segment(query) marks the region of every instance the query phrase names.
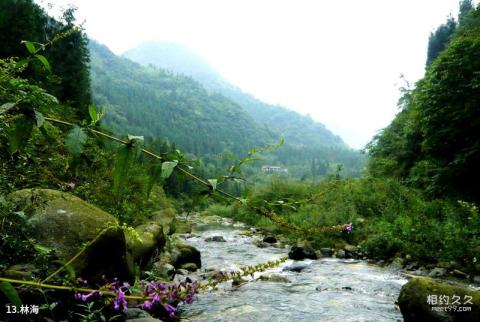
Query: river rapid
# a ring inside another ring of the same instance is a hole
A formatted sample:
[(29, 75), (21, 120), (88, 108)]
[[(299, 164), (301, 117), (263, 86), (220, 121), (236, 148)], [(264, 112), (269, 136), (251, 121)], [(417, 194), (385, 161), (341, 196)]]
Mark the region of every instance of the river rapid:
[[(348, 259), (323, 258), (318, 260), (308, 260), (298, 261), (288, 260), (276, 268), (255, 275), (239, 285), (233, 287), (231, 282), (223, 283), (215, 290), (202, 292), (192, 304), (180, 306), (182, 321), (257, 321), (326, 321), (351, 322), (371, 321), (380, 322), (403, 321), (402, 315), (395, 303), (401, 288), (407, 281), (396, 272), (360, 261)], [(262, 236), (256, 235), (248, 236), (245, 231), (250, 228), (223, 218), (213, 224), (211, 220), (206, 222), (200, 217), (194, 217), (195, 228), (192, 234), (180, 235), (186, 242), (194, 246), (202, 253), (202, 271), (228, 271), (237, 270), (243, 266), (252, 265), (280, 258), (288, 253), (288, 247), (270, 247), (259, 248), (255, 244)], [(206, 241), (207, 237), (222, 236), (226, 242)]]

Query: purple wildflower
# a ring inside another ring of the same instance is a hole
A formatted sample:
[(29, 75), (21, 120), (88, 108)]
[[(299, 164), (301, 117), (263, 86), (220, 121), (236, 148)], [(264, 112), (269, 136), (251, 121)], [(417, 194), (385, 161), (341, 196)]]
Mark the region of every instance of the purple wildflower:
[[(127, 283), (123, 283), (125, 284), (123, 286), (118, 288), (119, 289), (114, 289), (117, 295), (113, 300), (114, 308), (117, 311), (121, 309), (125, 312), (126, 312), (128, 308), (128, 304), (125, 298), (125, 293), (128, 289), (131, 286)], [(111, 284), (117, 286), (118, 284), (118, 280)]]
[(171, 305), (167, 304), (164, 304), (163, 306), (171, 318), (175, 317), (176, 312), (176, 308)]
[(353, 228), (353, 224), (351, 223), (344, 225), (343, 229), (343, 233), (344, 232), (348, 234), (352, 232)]
[(77, 293), (74, 295), (75, 299), (80, 300), (84, 302), (87, 302), (90, 297), (98, 293), (97, 291), (93, 291), (88, 294)]

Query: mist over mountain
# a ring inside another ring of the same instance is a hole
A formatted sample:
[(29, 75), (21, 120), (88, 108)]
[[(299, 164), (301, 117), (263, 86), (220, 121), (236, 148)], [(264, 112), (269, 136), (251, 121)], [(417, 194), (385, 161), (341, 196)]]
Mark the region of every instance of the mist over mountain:
[(327, 129), (323, 124), (313, 121), (309, 116), (305, 116), (281, 106), (266, 103), (245, 92), (228, 82), (199, 55), (189, 48), (183, 45), (169, 42), (145, 42), (134, 48), (125, 52), (123, 56), (144, 65), (153, 65), (176, 73), (190, 76), (199, 82), (210, 91), (221, 93), (244, 108), (258, 123), (263, 124), (273, 131), (278, 133), (286, 139), (287, 143), (299, 146), (326, 146), (347, 147), (342, 139)]
[[(288, 168), (290, 175), (298, 178), (319, 177), (336, 172), (337, 166), (342, 165), (344, 175), (359, 175), (364, 167), (364, 157), (357, 151), (349, 149), (338, 136), (334, 135), (322, 125), (293, 111), (263, 103), (226, 82), (198, 56), (191, 60), (192, 52), (185, 47), (172, 44), (168, 44), (157, 52), (157, 44), (144, 48), (145, 56), (153, 60), (157, 55), (168, 58), (170, 70), (146, 62), (142, 65), (127, 58), (117, 56), (106, 47), (92, 40), (90, 46), (92, 92), (94, 103), (98, 106), (107, 106), (107, 116), (103, 123), (115, 133), (141, 135), (151, 139), (172, 142), (182, 150), (194, 154), (208, 163), (218, 163), (218, 156), (227, 154), (244, 155), (250, 148), (268, 145), (285, 138), (287, 144), (267, 156), (254, 167), (258, 170), (261, 165), (275, 164)], [(193, 75), (187, 74), (190, 69), (209, 86), (203, 84), (196, 80)], [(176, 65), (181, 66), (182, 73), (172, 70)]]

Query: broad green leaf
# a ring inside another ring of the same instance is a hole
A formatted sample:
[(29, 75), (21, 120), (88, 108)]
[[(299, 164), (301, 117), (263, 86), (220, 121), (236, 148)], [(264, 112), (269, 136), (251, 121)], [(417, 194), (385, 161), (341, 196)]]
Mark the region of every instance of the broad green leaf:
[(8, 282), (1, 282), (0, 285), (0, 290), (12, 304), (18, 307), (22, 306), (22, 302), (17, 292), (13, 286)]
[(25, 46), (29, 53), (33, 55), (34, 54), (35, 54), (37, 50), (36, 49), (35, 45), (32, 42), (28, 41), (22, 41), (22, 42)]
[(51, 69), (50, 65), (48, 61), (43, 55), (37, 54), (34, 56), (42, 63), (46, 70), (51, 71)]
[(36, 251), (44, 255), (48, 254), (51, 250), (51, 249), (35, 243), (34, 245), (33, 245)]
[(68, 151), (73, 154), (75, 155), (79, 155), (83, 152), (84, 144), (86, 143), (87, 139), (87, 135), (84, 130), (80, 127), (75, 125), (69, 132), (65, 141), (65, 145)]
[(216, 179), (208, 179), (208, 183), (209, 182), (211, 186), (213, 191), (215, 191), (217, 186), (218, 180)]
[(135, 159), (135, 151), (134, 147), (124, 145), (119, 148), (117, 152), (113, 174), (113, 189), (114, 193), (118, 195), (121, 191), (121, 187), (126, 178), (128, 174), (128, 170)]
[(89, 114), (91, 121), (92, 126), (98, 122), (98, 115), (96, 110), (94, 106), (93, 105), (89, 105), (88, 108)]
[(42, 127), (45, 121), (45, 119), (42, 113), (37, 111), (34, 111), (35, 115), (35, 117), (37, 128), (38, 128)]
[(174, 160), (176, 161), (167, 161), (162, 163), (162, 168), (161, 177), (164, 179), (166, 179), (170, 177), (175, 167), (177, 166), (178, 162), (178, 161)]
[(11, 102), (7, 102), (9, 103), (6, 103), (0, 106), (0, 115), (5, 113), (9, 111), (11, 109), (16, 106), (16, 103)]
[(149, 179), (147, 187), (147, 197), (149, 197), (155, 183), (158, 183), (161, 179), (162, 167), (160, 163), (157, 162), (152, 164), (149, 170)]
[(21, 151), (28, 141), (30, 137), (33, 127), (33, 120), (24, 116), (20, 117), (22, 118), (17, 119), (14, 126), (9, 135), (10, 151), (12, 154), (18, 151)]

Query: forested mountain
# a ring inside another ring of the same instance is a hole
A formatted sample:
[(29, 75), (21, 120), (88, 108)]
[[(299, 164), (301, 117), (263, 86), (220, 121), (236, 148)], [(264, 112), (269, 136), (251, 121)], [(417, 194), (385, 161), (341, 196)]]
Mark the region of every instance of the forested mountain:
[(276, 138), (264, 128), (260, 126), (239, 106), (220, 94), (210, 94), (199, 84), (187, 76), (175, 75), (159, 69), (142, 66), (127, 59), (116, 56), (106, 47), (91, 40), (90, 44), (92, 89), (95, 103), (100, 106), (106, 106), (108, 110), (105, 124), (115, 132), (124, 134), (128, 133), (173, 141), (184, 150), (198, 155), (213, 154), (229, 151), (236, 153), (243, 153), (253, 146), (271, 144)]
[(201, 57), (187, 47), (177, 44), (165, 42), (146, 42), (124, 53), (124, 56), (145, 65), (152, 65), (169, 70), (175, 73), (186, 74), (198, 81), (210, 91), (221, 93), (241, 106), (259, 123), (264, 125), (283, 136), (289, 144), (303, 146), (325, 146), (346, 147), (341, 138), (331, 132), (322, 124), (314, 121), (309, 116), (304, 116), (280, 106), (268, 104), (243, 91), (226, 81)]
[[(190, 68), (206, 83), (224, 88), (221, 92), (206, 89), (191, 77), (183, 74), (174, 73), (152, 65), (143, 66), (128, 59), (116, 56), (105, 47), (91, 40), (91, 63), (92, 89), (94, 101), (98, 106), (107, 106), (108, 112), (104, 124), (117, 133), (142, 135), (158, 139), (173, 141), (184, 151), (193, 153), (200, 157), (228, 152), (243, 154), (251, 147), (265, 145), (285, 138), (286, 144), (279, 150), (271, 154), (259, 164), (273, 164), (288, 167), (290, 175), (297, 178), (320, 177), (336, 171), (338, 165), (343, 165), (343, 175), (358, 175), (361, 171), (364, 163), (363, 158), (358, 151), (350, 150), (339, 137), (334, 135), (320, 124), (295, 112), (267, 105), (240, 91), (222, 80), (223, 79), (197, 57), (184, 64), (181, 62), (190, 59), (191, 53), (185, 48), (170, 44), (158, 53), (170, 57), (171, 67), (181, 64), (181, 71), (187, 73)], [(246, 101), (250, 111), (256, 111), (257, 118), (281, 125), (281, 129), (273, 127), (266, 122), (257, 121), (236, 102)], [(155, 50), (156, 46), (145, 48), (147, 54), (153, 57), (158, 54)], [(228, 92), (237, 99), (226, 98)]]
[[(422, 188), (432, 196), (439, 197), (446, 196), (476, 201), (480, 201), (480, 172), (478, 166), (480, 162), (480, 85), (480, 8), (470, 10), (469, 14), (463, 13), (459, 22), (449, 22), (455, 27), (445, 46), (427, 68), (425, 77), (418, 82), (414, 88), (406, 90), (401, 101), (401, 111), (387, 128), (377, 135), (369, 145), (370, 163), (369, 169), (373, 175), (396, 177), (415, 187)], [(465, 3), (471, 5), (471, 1), (463, 1), (465, 9)]]

